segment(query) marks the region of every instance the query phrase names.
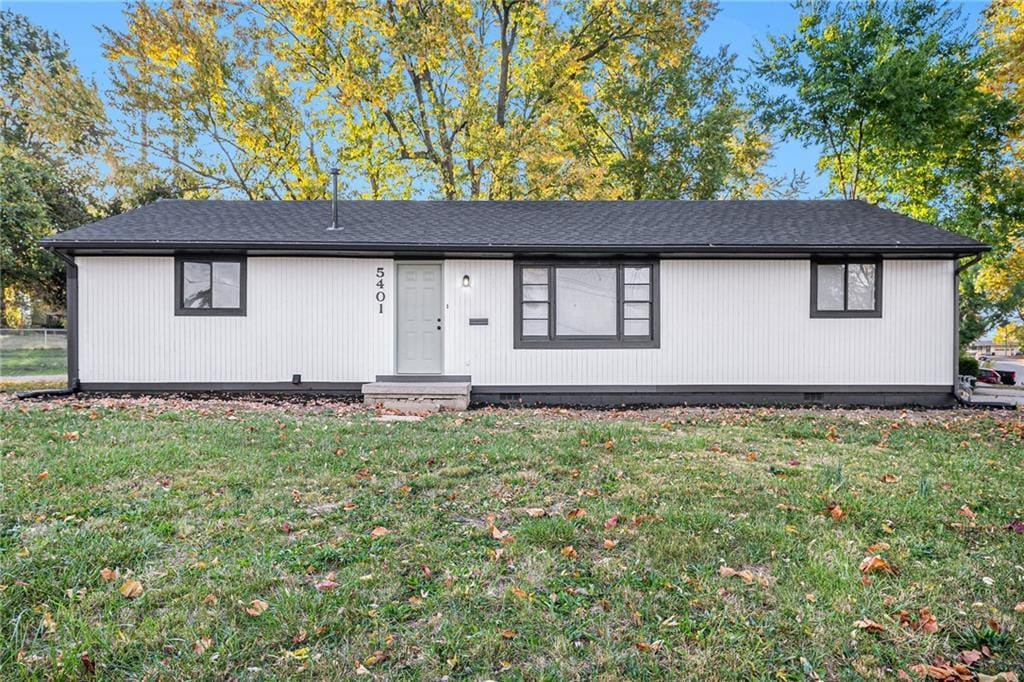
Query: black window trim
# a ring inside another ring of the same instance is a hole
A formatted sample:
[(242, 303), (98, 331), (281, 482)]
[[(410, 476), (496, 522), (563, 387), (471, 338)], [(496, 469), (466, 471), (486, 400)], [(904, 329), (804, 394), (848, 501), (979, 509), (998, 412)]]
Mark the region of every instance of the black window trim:
[[(815, 257), (810, 260), (810, 318), (882, 318), (883, 262), (882, 257)], [(847, 310), (848, 302), (848, 283), (847, 270), (844, 269), (843, 285), (844, 289), (844, 310), (818, 310), (818, 266), (823, 265), (862, 265), (868, 264), (875, 265), (874, 310)]]
[[(186, 255), (176, 255), (174, 266), (175, 270), (174, 303), (175, 316), (246, 316), (247, 290), (247, 257), (239, 256), (208, 254), (188, 254)], [(239, 276), (239, 308), (191, 308), (183, 306), (183, 269), (186, 262), (214, 263), (218, 262), (239, 263), (240, 267)]]
[[(660, 348), (660, 304), (659, 261), (654, 259), (578, 260), (565, 259), (514, 260), (514, 349), (641, 349)], [(555, 332), (557, 309), (557, 296), (554, 269), (559, 267), (566, 268), (616, 268), (617, 281), (616, 320), (617, 332), (615, 336), (568, 336), (556, 337)], [(625, 286), (623, 273), (625, 267), (649, 267), (651, 272), (650, 283), (651, 288), (650, 301), (650, 336), (640, 337), (625, 336), (623, 332), (624, 320)], [(524, 337), (522, 333), (522, 314), (523, 296), (522, 270), (531, 267), (549, 268), (548, 337)]]

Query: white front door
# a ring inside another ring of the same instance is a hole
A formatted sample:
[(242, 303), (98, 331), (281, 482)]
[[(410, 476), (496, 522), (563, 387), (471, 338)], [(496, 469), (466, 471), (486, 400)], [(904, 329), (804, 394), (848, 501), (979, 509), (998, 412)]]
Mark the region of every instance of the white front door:
[(398, 263), (396, 271), (398, 280), (397, 303), (397, 374), (441, 374), (443, 370), (442, 361), (442, 264)]

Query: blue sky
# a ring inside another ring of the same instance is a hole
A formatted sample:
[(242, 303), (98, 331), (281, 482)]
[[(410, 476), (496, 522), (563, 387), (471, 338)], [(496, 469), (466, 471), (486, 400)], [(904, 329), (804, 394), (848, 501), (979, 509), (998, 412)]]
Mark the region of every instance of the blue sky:
[[(107, 86), (106, 64), (101, 52), (98, 27), (104, 25), (123, 30), (122, 2), (86, 0), (78, 1), (16, 0), (3, 2), (3, 7), (26, 15), (34, 22), (61, 35), (69, 44), (72, 56), (85, 76), (95, 79), (102, 91)], [(724, 45), (737, 55), (737, 64), (741, 69), (746, 67), (755, 53), (755, 41), (773, 33), (790, 32), (795, 28), (798, 16), (789, 3), (770, 0), (748, 0), (744, 2), (720, 2), (720, 12), (700, 41), (702, 48), (709, 52), (715, 51)], [(808, 196), (818, 196), (825, 190), (825, 182), (814, 173), (818, 151), (795, 142), (778, 144), (772, 165), (774, 173), (784, 175), (796, 170), (804, 172), (811, 181), (807, 191)], [(970, 28), (975, 28), (986, 3), (978, 1), (962, 3), (964, 18)]]

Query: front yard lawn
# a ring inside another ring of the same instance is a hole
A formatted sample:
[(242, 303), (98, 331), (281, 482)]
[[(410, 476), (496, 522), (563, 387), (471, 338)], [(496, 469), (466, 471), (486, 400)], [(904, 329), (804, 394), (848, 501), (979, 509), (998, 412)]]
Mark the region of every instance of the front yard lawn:
[(0, 678), (223, 679), (347, 679), (362, 674), (386, 678), (545, 679), (878, 679), (954, 673), (1021, 671), (1024, 661), (1024, 430), (1020, 413), (725, 410), (669, 410), (631, 413), (503, 410), (436, 415), (417, 422), (381, 423), (357, 407), (334, 404), (291, 406), (161, 400), (23, 403), (0, 402)]
[(55, 375), (66, 373), (67, 353), (66, 349), (60, 348), (18, 348), (16, 349), (7, 349), (0, 351), (0, 376)]

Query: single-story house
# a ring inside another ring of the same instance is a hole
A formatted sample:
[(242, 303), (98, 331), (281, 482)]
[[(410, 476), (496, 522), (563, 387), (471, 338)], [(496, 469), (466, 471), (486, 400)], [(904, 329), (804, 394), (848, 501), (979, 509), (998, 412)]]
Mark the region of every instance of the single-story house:
[(988, 250), (983, 244), (861, 201), (822, 200), (706, 201), (271, 201), (163, 200), (43, 240), (68, 261), (69, 381), (87, 391), (304, 391), (360, 394), (367, 382), (463, 382), (476, 402), (615, 404), (748, 403), (949, 404), (957, 381), (958, 261)]
[(992, 338), (986, 339), (979, 339), (970, 343), (968, 347), (968, 352), (972, 354), (977, 358), (984, 357), (1014, 357), (1020, 354), (1020, 345), (1012, 342), (1006, 343), (996, 343)]

